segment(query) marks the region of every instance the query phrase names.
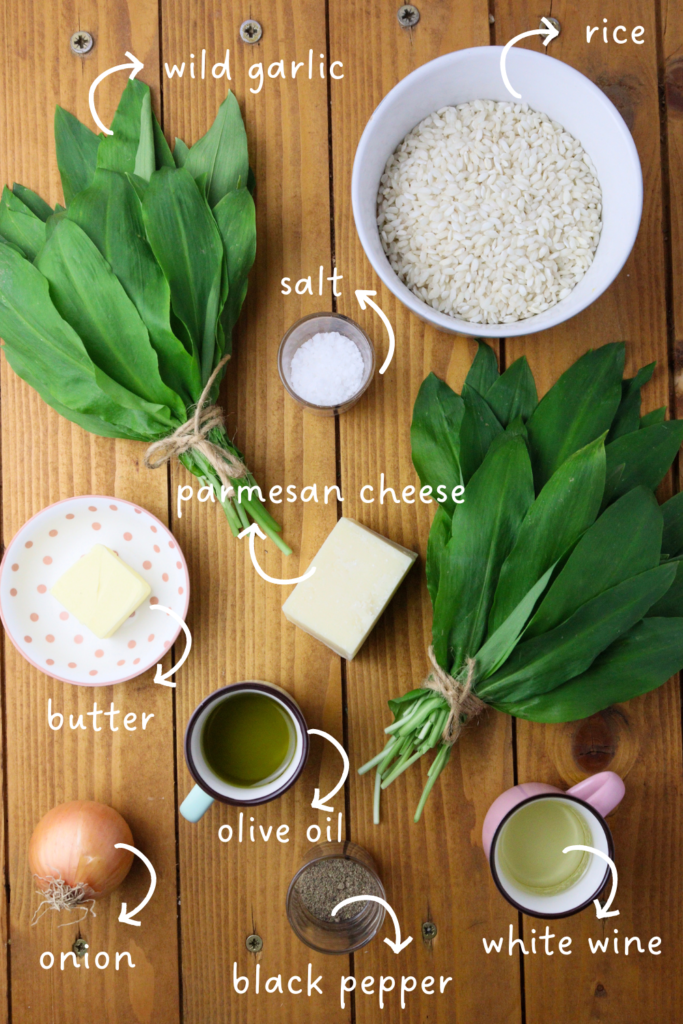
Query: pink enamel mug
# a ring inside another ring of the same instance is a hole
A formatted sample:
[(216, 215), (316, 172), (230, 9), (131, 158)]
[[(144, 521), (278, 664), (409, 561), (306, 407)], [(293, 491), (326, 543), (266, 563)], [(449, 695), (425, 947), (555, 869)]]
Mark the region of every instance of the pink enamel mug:
[[(607, 771), (589, 777), (565, 792), (551, 785), (540, 783), (525, 783), (511, 788), (499, 796), (489, 808), (483, 824), (483, 845), (495, 883), (504, 897), (519, 910), (534, 917), (554, 919), (572, 915), (591, 905), (605, 886), (610, 875), (609, 863), (603, 857), (614, 858), (613, 838), (605, 819), (619, 804), (625, 793), (624, 781), (617, 774)], [(559, 886), (550, 883), (539, 867), (541, 862), (545, 870), (550, 850), (558, 865), (563, 854), (564, 836), (573, 830), (584, 850), (568, 851), (575, 861), (561, 861), (563, 865), (577, 864)], [(519, 871), (520, 857), (526, 854), (529, 871), (540, 870), (538, 880)], [(552, 808), (545, 805), (546, 801), (553, 801)]]

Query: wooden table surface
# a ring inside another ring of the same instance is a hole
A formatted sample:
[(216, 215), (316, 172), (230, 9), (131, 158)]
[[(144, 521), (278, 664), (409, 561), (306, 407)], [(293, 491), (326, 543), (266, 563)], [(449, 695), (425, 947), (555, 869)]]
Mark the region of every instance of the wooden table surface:
[[(163, 1024), (405, 1022), (409, 1024), (670, 1024), (683, 1019), (681, 712), (678, 681), (579, 724), (535, 726), (493, 712), (464, 733), (417, 826), (411, 820), (428, 764), (413, 767), (385, 793), (381, 827), (372, 825), (371, 783), (354, 770), (381, 746), (389, 697), (417, 685), (426, 670), (432, 614), (420, 564), (414, 569), (358, 657), (349, 665), (284, 621), (280, 607), (286, 590), (261, 580), (216, 505), (189, 503), (181, 520), (175, 514), (176, 487), (192, 479), (181, 469), (146, 471), (141, 444), (92, 437), (53, 413), (2, 361), (2, 527), (5, 544), (31, 515), (58, 499), (94, 492), (136, 500), (170, 525), (186, 555), (190, 571), (193, 650), (173, 690), (152, 684), (152, 672), (120, 686), (95, 690), (58, 683), (35, 670), (5, 641), (2, 680), (1, 895), (0, 1024)], [(555, 329), (498, 345), (501, 367), (525, 352), (542, 392), (588, 347), (626, 339), (628, 372), (656, 358), (657, 371), (644, 393), (646, 410), (666, 403), (677, 415), (676, 368), (683, 360), (683, 10), (677, 0), (554, 0), (547, 7), (522, 0), (417, 0), (422, 19), (412, 31), (398, 25), (398, 0), (8, 0), (3, 6), (0, 75), (0, 181), (26, 183), (53, 203), (62, 199), (51, 131), (55, 102), (90, 123), (88, 89), (95, 77), (133, 52), (142, 62), (166, 136), (193, 142), (205, 132), (226, 92), (226, 80), (167, 77), (163, 63), (198, 62), (204, 47), (209, 68), (230, 50), (232, 84), (244, 113), (257, 183), (258, 253), (223, 394), (230, 428), (261, 485), (340, 485), (344, 504), (283, 504), (276, 509), (294, 553), (288, 561), (271, 545), (261, 548), (262, 565), (276, 578), (299, 574), (343, 511), (424, 556), (431, 516), (428, 506), (359, 503), (363, 483), (415, 484), (409, 441), (410, 410), (420, 383), (431, 369), (459, 389), (476, 347), (472, 340), (438, 333), (407, 312), (376, 279), (355, 236), (349, 184), (357, 141), (374, 107), (396, 82), (422, 63), (454, 49), (505, 42), (551, 13), (563, 26), (549, 52), (590, 76), (617, 105), (634, 135), (644, 171), (645, 199), (641, 229), (632, 255), (613, 286), (585, 312)], [(316, 738), (304, 776), (284, 797), (253, 812), (256, 826), (290, 825), (291, 842), (220, 842), (219, 826), (237, 824), (236, 808), (215, 805), (195, 826), (178, 817), (177, 807), (191, 785), (182, 750), (184, 727), (198, 701), (222, 684), (257, 677), (285, 686), (299, 701), (310, 725), (345, 741), (353, 765), (344, 800), (344, 834), (372, 852), (404, 931), (415, 939), (397, 958), (379, 937), (352, 958), (315, 955), (292, 935), (283, 912), (287, 885), (307, 846), (307, 826), (328, 820), (309, 806), (314, 789), (331, 788), (339, 774), (338, 754)], [(619, 917), (597, 922), (592, 909), (552, 927), (573, 939), (571, 956), (485, 954), (481, 938), (507, 937), (510, 924), (528, 943), (540, 922), (520, 918), (495, 890), (481, 847), (481, 825), (490, 802), (514, 781), (540, 780), (565, 787), (607, 766), (625, 777), (628, 795), (610, 821), (617, 848)], [(148, 873), (138, 860), (122, 888), (79, 927), (90, 948), (89, 968), (58, 965), (80, 931), (49, 914), (30, 926), (38, 902), (27, 863), (27, 842), (38, 819), (57, 802), (94, 798), (119, 808), (158, 874), (158, 888), (137, 929), (117, 922), (121, 899), (134, 907), (147, 890)], [(304, 314), (333, 307), (361, 322), (384, 359), (387, 341), (378, 317), (357, 307), (355, 288), (373, 288), (396, 329), (397, 351), (389, 370), (339, 422), (305, 414), (286, 396), (277, 374), (276, 349), (287, 326)], [(48, 701), (67, 718), (99, 706), (155, 715), (146, 733), (52, 731), (47, 722)], [(246, 71), (253, 64), (307, 59), (342, 60), (344, 80), (268, 79), (258, 94)], [(281, 295), (281, 278), (317, 277), (319, 265), (342, 274), (341, 297)], [(591, 954), (586, 939), (615, 935), (661, 938), (661, 954)], [(644, 26), (643, 44), (586, 43), (586, 25), (600, 26)], [(100, 117), (109, 122), (124, 80), (113, 74), (97, 89)], [(96, 45), (85, 59), (70, 54), (69, 37), (77, 28), (92, 32)], [(263, 39), (252, 47), (239, 42), (239, 25), (250, 15), (263, 25)], [(341, 1008), (340, 976), (356, 975), (359, 990)], [(400, 975), (416, 977), (417, 988), (400, 1007)], [(380, 1010), (379, 977), (398, 979)], [(232, 971), (251, 980), (248, 994), (234, 992)], [(128, 950), (136, 968), (114, 966), (114, 953)], [(244, 947), (251, 932), (264, 939), (257, 956)], [(324, 995), (306, 993), (308, 964)], [(279, 975), (284, 991), (264, 992), (265, 979)], [(420, 993), (424, 976), (436, 977), (436, 995)], [(434, 940), (422, 940), (422, 925), (429, 920), (438, 927)], [(303, 994), (288, 993), (287, 980), (303, 976)], [(93, 966), (99, 950), (113, 957), (105, 970)], [(57, 957), (53, 970), (39, 966), (45, 950)], [(374, 977), (374, 995), (360, 991), (365, 976)], [(453, 979), (439, 995), (439, 975)]]

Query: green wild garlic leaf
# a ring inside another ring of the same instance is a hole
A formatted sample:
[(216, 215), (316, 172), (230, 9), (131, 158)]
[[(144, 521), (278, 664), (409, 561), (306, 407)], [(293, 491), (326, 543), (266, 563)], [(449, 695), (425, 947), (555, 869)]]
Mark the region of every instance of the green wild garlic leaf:
[(155, 158), (156, 170), (165, 167), (175, 168), (176, 166), (172, 152), (161, 127), (153, 111), (152, 112), (152, 122)]
[(445, 487), (447, 495), (443, 505), (451, 517), (456, 506), (452, 496), (453, 489), (463, 483), (460, 461), (460, 428), (465, 409), (464, 401), (444, 382), (431, 372), (422, 383), (415, 402), (411, 427), (412, 460), (423, 487), (432, 487), (432, 496), (437, 499), (437, 486)]
[(147, 181), (155, 169), (155, 147), (150, 94), (149, 86), (136, 79), (129, 79), (123, 91), (111, 125), (112, 135), (102, 136), (97, 157), (97, 167), (123, 172), (133, 173)]
[(184, 166), (189, 152), (189, 148), (184, 141), (176, 137), (173, 153), (174, 162), (176, 167), (180, 168)]
[(448, 671), (457, 670), (478, 651), (485, 636), (488, 617), (501, 566), (512, 549), (523, 519), (534, 498), (531, 466), (526, 446), (521, 436), (511, 436), (487, 456), (467, 487), (465, 503), (457, 506), (453, 516), (452, 535), (443, 552), (433, 619), (433, 643), (437, 662)]
[(476, 676), (477, 681), (486, 679), (502, 666), (515, 648), (521, 636), (537, 602), (547, 587), (555, 567), (554, 563), (523, 598), (502, 624), (486, 641), (476, 654), (477, 665)]
[(553, 690), (586, 670), (600, 653), (643, 618), (650, 607), (666, 593), (677, 573), (674, 565), (662, 565), (624, 581), (587, 602), (557, 628), (532, 639), (524, 641), (515, 648), (507, 662), (477, 689), (478, 696), (490, 703), (517, 701)]
[(445, 549), (451, 537), (451, 516), (443, 506), (438, 506), (430, 530), (428, 541), (426, 563), (426, 581), (432, 604), (434, 606), (438, 592), (441, 564)]
[(493, 703), (497, 709), (520, 718), (546, 723), (573, 721), (589, 717), (616, 703), (626, 701), (655, 689), (667, 681), (683, 665), (683, 618), (646, 618), (631, 628), (599, 655), (586, 671), (550, 692), (514, 701)]
[(541, 400), (527, 424), (537, 492), (567, 458), (609, 430), (620, 403), (622, 395), (622, 377), (624, 362), (624, 343), (612, 343), (586, 353), (565, 372)]
[[(188, 407), (199, 400), (202, 388), (198, 354), (190, 352), (172, 330), (170, 320), (170, 288), (146, 238), (140, 202), (129, 176), (100, 168), (96, 173), (92, 185), (77, 196), (70, 206), (67, 216), (85, 231), (107, 261), (136, 308), (149, 333), (149, 337), (158, 357), (159, 372), (165, 384), (179, 396), (184, 407)], [(173, 404), (175, 414), (180, 416), (180, 410)]]
[(230, 91), (222, 103), (210, 130), (191, 147), (183, 163), (184, 167), (195, 179), (206, 173), (206, 188), (209, 205), (214, 208), (225, 195), (235, 189), (247, 186), (249, 167), (246, 133), (238, 102)]
[(648, 610), (647, 617), (674, 617), (683, 616), (683, 556), (678, 556), (665, 564), (675, 566), (676, 574), (668, 591)]
[(663, 519), (656, 500), (650, 491), (639, 487), (629, 492), (613, 504), (587, 529), (572, 551), (562, 570), (553, 583), (530, 624), (526, 634), (527, 639), (553, 629), (566, 619), (584, 603), (628, 578), (659, 565)]
[(54, 210), (36, 193), (25, 186), (15, 182), (12, 189), (15, 196), (22, 201), (27, 208), (44, 222), (54, 213)]
[(254, 262), (256, 253), (256, 232), (255, 209), (252, 196), (246, 188), (240, 188), (230, 192), (221, 199), (213, 209), (213, 214), (223, 242), (227, 275), (228, 289), (227, 297), (221, 313), (221, 322), (227, 345), (227, 351), (231, 350), (232, 331), (239, 316), (247, 291), (249, 272)]
[(604, 505), (608, 504), (634, 487), (642, 485), (654, 491), (666, 474), (683, 442), (683, 420), (670, 420), (663, 423), (656, 424), (619, 437), (606, 447), (607, 465)]
[(503, 433), (503, 428), (489, 405), (476, 389), (466, 383), (461, 391), (465, 409), (460, 429), (460, 460), (463, 483), (466, 484), (482, 463), (494, 439)]
[(498, 379), (499, 373), (496, 355), (492, 348), (482, 340), (477, 340), (478, 347), (477, 352), (465, 380), (465, 384), (475, 389), (482, 397), (486, 397), (489, 390)]
[(213, 369), (216, 338), (216, 325), (220, 309), (223, 254), (223, 244), (214, 219), (194, 180), (187, 170), (163, 168), (153, 174), (142, 202), (143, 216), (148, 240), (169, 284), (173, 311), (185, 327), (199, 358), (203, 384), (207, 381)]
[(98, 417), (105, 422), (121, 428), (122, 434), (112, 435), (152, 441), (166, 435), (178, 425), (166, 406), (147, 402), (112, 379), (95, 365), (77, 333), (58, 313), (50, 298), (48, 282), (38, 269), (6, 245), (0, 245), (0, 334), (5, 342), (4, 350), (9, 362), (13, 365), (13, 354), (17, 354), (17, 365), (30, 366), (32, 374), (63, 408), (81, 414)]
[(640, 425), (641, 389), (652, 377), (656, 364), (654, 362), (640, 369), (634, 378), (622, 380), (622, 397), (610, 429), (607, 439), (608, 444), (618, 437), (639, 429)]
[(43, 401), (64, 418), (78, 425), (90, 433), (104, 437), (131, 440), (140, 440), (140, 432), (134, 425), (128, 425), (120, 419), (120, 415), (123, 410), (119, 409), (116, 414), (120, 421), (115, 425), (104, 420), (99, 416), (78, 411), (72, 407), (66, 406), (52, 394), (45, 379), (35, 373), (35, 362), (30, 358), (25, 358), (25, 353), (14, 347), (5, 347), (5, 353), (9, 364), (14, 372), (37, 392)]
[(656, 424), (666, 422), (667, 406), (661, 406), (640, 417), (639, 429), (643, 429)]
[(514, 547), (501, 570), (489, 625), (489, 633), (494, 632), (505, 620), (528, 591), (553, 563), (557, 563), (573, 546), (597, 516), (604, 489), (605, 473), (604, 439), (600, 437), (564, 461), (545, 486), (529, 510), (521, 527)]
[(538, 403), (536, 387), (526, 356), (523, 356), (516, 360), (496, 379), (487, 392), (485, 398), (501, 424), (505, 427), (520, 417), (525, 422), (530, 418)]
[(46, 227), (44, 222), (34, 213), (11, 191), (5, 185), (0, 202), (0, 236), (7, 241), (18, 247), (30, 260), (34, 260), (44, 243), (46, 235)]
[(664, 523), (662, 539), (662, 552), (670, 557), (683, 553), (683, 490), (660, 506)]
[(48, 281), (52, 300), (61, 317), (68, 322), (81, 339), (91, 359), (107, 375), (129, 391), (153, 404), (164, 405), (175, 410), (176, 420), (184, 422), (185, 407), (176, 394), (164, 384), (159, 373), (157, 356), (150, 343), (148, 332), (121, 284), (96, 246), (77, 224), (67, 218), (60, 221), (34, 264)]
[(96, 135), (73, 115), (57, 105), (55, 113), (54, 125), (56, 154), (65, 200), (67, 207), (76, 194), (90, 185), (95, 172), (100, 138)]

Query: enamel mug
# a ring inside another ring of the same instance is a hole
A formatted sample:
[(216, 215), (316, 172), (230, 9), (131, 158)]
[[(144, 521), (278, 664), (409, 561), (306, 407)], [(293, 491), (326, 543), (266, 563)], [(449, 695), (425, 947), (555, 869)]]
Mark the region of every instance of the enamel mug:
[[(190, 822), (197, 822), (215, 801), (242, 806), (253, 806), (276, 799), (294, 784), (304, 768), (309, 753), (309, 737), (305, 720), (297, 703), (287, 692), (277, 685), (261, 681), (245, 681), (226, 686), (212, 693), (199, 704), (190, 718), (185, 735), (185, 755), (188, 768), (196, 783), (180, 806), (180, 813)], [(252, 786), (244, 787), (231, 785), (214, 772), (204, 756), (202, 737), (204, 726), (218, 703), (230, 700), (234, 695), (245, 692), (262, 692), (279, 703), (287, 716), (291, 735), (291, 755), (284, 767), (273, 777)]]
[(610, 870), (608, 863), (600, 856), (589, 854), (586, 866), (579, 878), (561, 892), (530, 891), (519, 886), (506, 870), (500, 854), (499, 842), (505, 828), (515, 814), (532, 801), (559, 800), (569, 804), (585, 825), (586, 845), (613, 859), (614, 855), (613, 838), (604, 817), (614, 810), (623, 798), (625, 791), (623, 780), (615, 773), (607, 771), (589, 777), (565, 792), (551, 785), (540, 783), (526, 783), (513, 787), (499, 796), (488, 810), (483, 827), (483, 845), (495, 883), (504, 897), (519, 910), (534, 917), (551, 919), (569, 916), (587, 907), (598, 897), (609, 878)]

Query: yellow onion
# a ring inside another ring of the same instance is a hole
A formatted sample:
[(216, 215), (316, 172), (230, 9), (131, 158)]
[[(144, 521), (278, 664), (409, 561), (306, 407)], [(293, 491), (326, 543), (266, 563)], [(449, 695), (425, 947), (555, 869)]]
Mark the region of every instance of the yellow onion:
[(44, 898), (34, 920), (48, 909), (69, 910), (89, 904), (107, 896), (120, 884), (129, 872), (134, 856), (129, 850), (115, 848), (117, 843), (133, 844), (132, 832), (123, 817), (111, 807), (94, 801), (72, 801), (57, 806), (48, 812), (37, 825), (30, 840), (28, 855), (30, 868)]

